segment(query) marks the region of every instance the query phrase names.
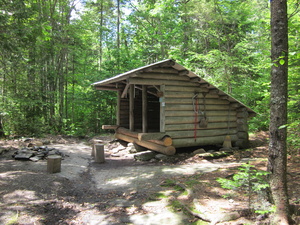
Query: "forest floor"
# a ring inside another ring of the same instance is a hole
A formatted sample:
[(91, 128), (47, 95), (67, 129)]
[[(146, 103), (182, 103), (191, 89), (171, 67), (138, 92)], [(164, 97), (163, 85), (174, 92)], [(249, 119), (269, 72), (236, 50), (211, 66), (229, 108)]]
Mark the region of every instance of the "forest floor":
[[(15, 150), (27, 144), (22, 140), (1, 140), (0, 147), (10, 150), (0, 155), (0, 224), (34, 224), (57, 225), (66, 224), (71, 225), (82, 224), (86, 225), (125, 224), (145, 225), (168, 224), (210, 224), (201, 220), (188, 209), (192, 206), (202, 213), (197, 215), (211, 221), (211, 224), (269, 224), (269, 218), (255, 213), (249, 209), (249, 198), (251, 202), (251, 207), (255, 207), (255, 202), (262, 205), (256, 195), (247, 196), (245, 190), (239, 189), (234, 191), (222, 189), (216, 178), (229, 178), (236, 174), (240, 165), (248, 162), (253, 165), (259, 170), (266, 170), (267, 160), (268, 134), (263, 131), (251, 136), (251, 148), (241, 151), (229, 156), (217, 159), (204, 159), (196, 155), (191, 154), (192, 150), (187, 149), (179, 151), (176, 155), (161, 161), (156, 160), (146, 161), (136, 161), (128, 149), (115, 142), (109, 137), (96, 137), (102, 140), (105, 145), (105, 163), (95, 163), (91, 155), (91, 140), (57, 137), (49, 137), (38, 140), (60, 150), (66, 155), (62, 163), (61, 172), (52, 174), (47, 173), (47, 160), (41, 160), (37, 162), (16, 160), (11, 157)], [(300, 159), (299, 154), (288, 159), (288, 182), (290, 203), (296, 208), (300, 202), (300, 179), (299, 175)], [(299, 225), (299, 211), (296, 211), (293, 217)]]

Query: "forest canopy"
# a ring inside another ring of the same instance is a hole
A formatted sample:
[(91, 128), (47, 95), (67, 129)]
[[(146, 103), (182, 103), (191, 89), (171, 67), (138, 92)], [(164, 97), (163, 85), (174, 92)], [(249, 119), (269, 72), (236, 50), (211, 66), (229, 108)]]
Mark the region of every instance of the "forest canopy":
[[(3, 0), (0, 4), (0, 78), (1, 96), (0, 125), (1, 135), (39, 135), (47, 133), (77, 135), (93, 135), (101, 132), (101, 124), (115, 124), (116, 94), (108, 91), (97, 91), (90, 87), (92, 83), (156, 61), (171, 58), (242, 102), (257, 112), (257, 116), (251, 120), (250, 131), (267, 130), (269, 125), (270, 69), (272, 65), (282, 61), (270, 62), (270, 6), (267, 1), (251, 0), (157, 0), (130, 1), (124, 0), (51, 0), (47, 1), (37, 0)], [(299, 35), (300, 25), (299, 2), (295, 0), (288, 0), (289, 24), (289, 61), (288, 138), (290, 147), (300, 145), (295, 137), (299, 136), (300, 90), (300, 71)]]

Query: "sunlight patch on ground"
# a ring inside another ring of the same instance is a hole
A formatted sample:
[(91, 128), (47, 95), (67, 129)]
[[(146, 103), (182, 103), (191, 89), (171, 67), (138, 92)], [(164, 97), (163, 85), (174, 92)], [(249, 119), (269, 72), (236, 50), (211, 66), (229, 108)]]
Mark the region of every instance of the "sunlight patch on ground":
[(35, 200), (38, 200), (38, 198), (35, 193), (35, 191), (23, 190), (16, 190), (12, 192), (4, 195), (3, 198), (3, 202), (6, 203), (14, 203), (19, 202), (17, 203), (23, 202), (27, 202)]
[(0, 183), (5, 183), (7, 179), (8, 181), (11, 180), (18, 179), (18, 177), (26, 175), (31, 175), (36, 174), (36, 173), (21, 171), (10, 171), (6, 172), (0, 173)]

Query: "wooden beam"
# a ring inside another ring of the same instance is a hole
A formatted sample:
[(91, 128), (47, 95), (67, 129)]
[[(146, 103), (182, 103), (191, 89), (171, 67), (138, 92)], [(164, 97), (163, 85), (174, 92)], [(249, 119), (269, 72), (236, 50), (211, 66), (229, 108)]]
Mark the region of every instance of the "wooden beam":
[(166, 133), (164, 132), (156, 132), (154, 133), (138, 133), (138, 139), (141, 141), (158, 140), (161, 139), (166, 136)]
[(129, 78), (129, 82), (130, 84), (145, 85), (161, 85), (165, 84), (166, 85), (183, 86), (189, 86), (194, 87), (199, 85), (197, 83), (193, 83), (189, 81), (171, 80), (165, 80), (151, 79), (133, 78)]
[(117, 91), (122, 90), (120, 88), (116, 88), (103, 86), (95, 86), (95, 89), (98, 90), (106, 90), (113, 91)]
[[(195, 128), (194, 124), (172, 124), (168, 125), (165, 125), (165, 129), (166, 133), (169, 133), (171, 131), (177, 131), (179, 132), (185, 130), (194, 130)], [(213, 123), (208, 122), (208, 124), (206, 128), (202, 128), (198, 126), (197, 125), (197, 130), (214, 129), (224, 129), (228, 128), (228, 124), (227, 122), (223, 122)], [(243, 130), (242, 125), (240, 125), (241, 128), (238, 127), (237, 122), (229, 122), (229, 128), (236, 128), (239, 130)]]
[[(166, 111), (165, 114), (166, 117), (170, 117), (173, 116), (178, 117), (176, 116), (188, 117), (195, 116), (195, 112), (193, 111)], [(214, 111), (206, 111), (206, 115), (207, 117), (214, 116), (218, 116), (227, 117), (228, 115), (228, 111), (216, 111), (212, 110)], [(232, 110), (229, 113), (230, 116), (232, 116), (236, 115), (236, 112)]]
[[(196, 141), (194, 137), (190, 138), (177, 139), (173, 139), (173, 146), (177, 148), (184, 147), (201, 146), (210, 145), (214, 145), (221, 144), (224, 142), (226, 135), (221, 135), (223, 136), (205, 137), (196, 138)], [(230, 135), (232, 141), (234, 142), (238, 140), (238, 139), (237, 135)]]
[(134, 131), (134, 96), (135, 98), (134, 93), (134, 84), (132, 84), (130, 85), (129, 98), (129, 123), (130, 131)]
[(142, 87), (142, 132), (148, 132), (148, 106), (147, 102), (148, 104), (147, 97), (147, 87), (148, 86), (144, 85)]
[(187, 70), (182, 70), (177, 73), (182, 76), (190, 74), (189, 73), (189, 71)]
[(120, 126), (118, 125), (102, 125), (102, 129), (104, 129), (111, 130), (109, 129), (114, 130), (115, 130)]
[(120, 121), (121, 109), (121, 91), (118, 91), (117, 100), (116, 116), (116, 124), (119, 125), (120, 125)]
[(127, 83), (122, 93), (121, 98), (125, 98), (125, 97), (127, 94), (128, 90), (130, 86), (130, 85), (131, 84)]
[(125, 140), (123, 141), (134, 143), (149, 149), (155, 151), (162, 153), (166, 155), (173, 155), (176, 153), (176, 149), (172, 146), (166, 146), (158, 145), (158, 144), (147, 141), (140, 141), (136, 138), (131, 137), (123, 134), (120, 134), (116, 133), (115, 136), (118, 139)]
[[(165, 98), (164, 96), (159, 98), (160, 104), (160, 132), (165, 132), (165, 112), (166, 106), (165, 102)], [(165, 85), (161, 85), (160, 88), (160, 89), (164, 94), (165, 90)]]
[(178, 70), (177, 70), (173, 68), (167, 68), (157, 67), (153, 67), (155, 68), (150, 68), (143, 71), (148, 72), (153, 72), (162, 73), (166, 74), (164, 73), (169, 73), (178, 74)]
[(172, 146), (172, 138), (169, 136), (164, 136), (162, 139), (158, 140), (150, 140), (148, 141), (154, 143), (164, 146)]
[(186, 81), (190, 81), (189, 77), (184, 76), (180, 76), (177, 74), (166, 74), (156, 73), (150, 72), (152, 73), (142, 73), (139, 79), (149, 79), (166, 80), (171, 80)]
[(185, 86), (181, 86), (180, 89), (176, 86), (166, 86), (166, 89), (164, 90), (169, 91), (186, 92), (190, 92), (194, 94), (196, 92), (209, 92), (209, 89), (205, 87), (201, 87), (197, 86), (195, 87)]
[(131, 131), (123, 127), (119, 127), (116, 129), (116, 133), (123, 134), (134, 138), (138, 138), (138, 133), (133, 131)]
[[(186, 111), (194, 111), (193, 105), (192, 104), (176, 105), (166, 104), (165, 109), (167, 111), (175, 111), (179, 110)], [(206, 111), (215, 110), (216, 110), (220, 111), (225, 110), (229, 111), (228, 110), (230, 106), (228, 105), (206, 105), (205, 108)], [(200, 110), (202, 110), (204, 109), (203, 105), (200, 105)]]
[[(177, 117), (174, 116), (170, 117), (166, 117), (165, 122), (167, 125), (172, 124), (193, 124), (195, 121), (195, 114), (194, 116), (188, 117), (181, 117), (183, 116)], [(206, 116), (208, 123), (212, 123), (223, 122), (231, 121), (232, 122), (237, 120), (236, 116), (235, 115), (233, 116), (225, 116), (227, 117), (221, 116)], [(200, 119), (205, 117), (198, 115), (197, 116), (197, 120), (199, 124)]]
[[(226, 128), (222, 128), (224, 129), (213, 129), (205, 130), (207, 129), (200, 130), (197, 133), (197, 138), (204, 137), (211, 137), (225, 135), (233, 135), (238, 133), (236, 132), (238, 132), (236, 128), (230, 128), (229, 130)], [(168, 131), (167, 134), (173, 138), (171, 139), (186, 138), (193, 138), (195, 134), (194, 131), (195, 130), (184, 130), (180, 131)]]

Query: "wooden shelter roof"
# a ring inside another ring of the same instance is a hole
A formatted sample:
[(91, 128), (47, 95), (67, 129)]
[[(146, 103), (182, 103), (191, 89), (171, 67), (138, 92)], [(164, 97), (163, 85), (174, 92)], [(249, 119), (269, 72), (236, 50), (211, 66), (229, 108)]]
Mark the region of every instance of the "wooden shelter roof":
[(256, 115), (255, 111), (245, 105), (241, 102), (224, 92), (219, 89), (203, 79), (193, 72), (187, 69), (170, 58), (165, 60), (161, 61), (151, 64), (138, 68), (129, 71), (115, 76), (92, 84), (97, 90), (110, 90), (114, 91), (123, 90), (124, 86), (130, 84), (130, 78), (138, 77), (143, 78), (143, 72), (149, 72), (155, 68), (165, 68), (169, 67), (173, 68), (175, 72), (182, 76), (188, 76), (192, 82), (197, 82), (202, 85), (207, 85), (209, 89), (213, 90), (217, 90), (219, 96), (221, 96), (231, 102), (235, 102), (246, 108), (248, 112), (250, 117), (252, 117)]

